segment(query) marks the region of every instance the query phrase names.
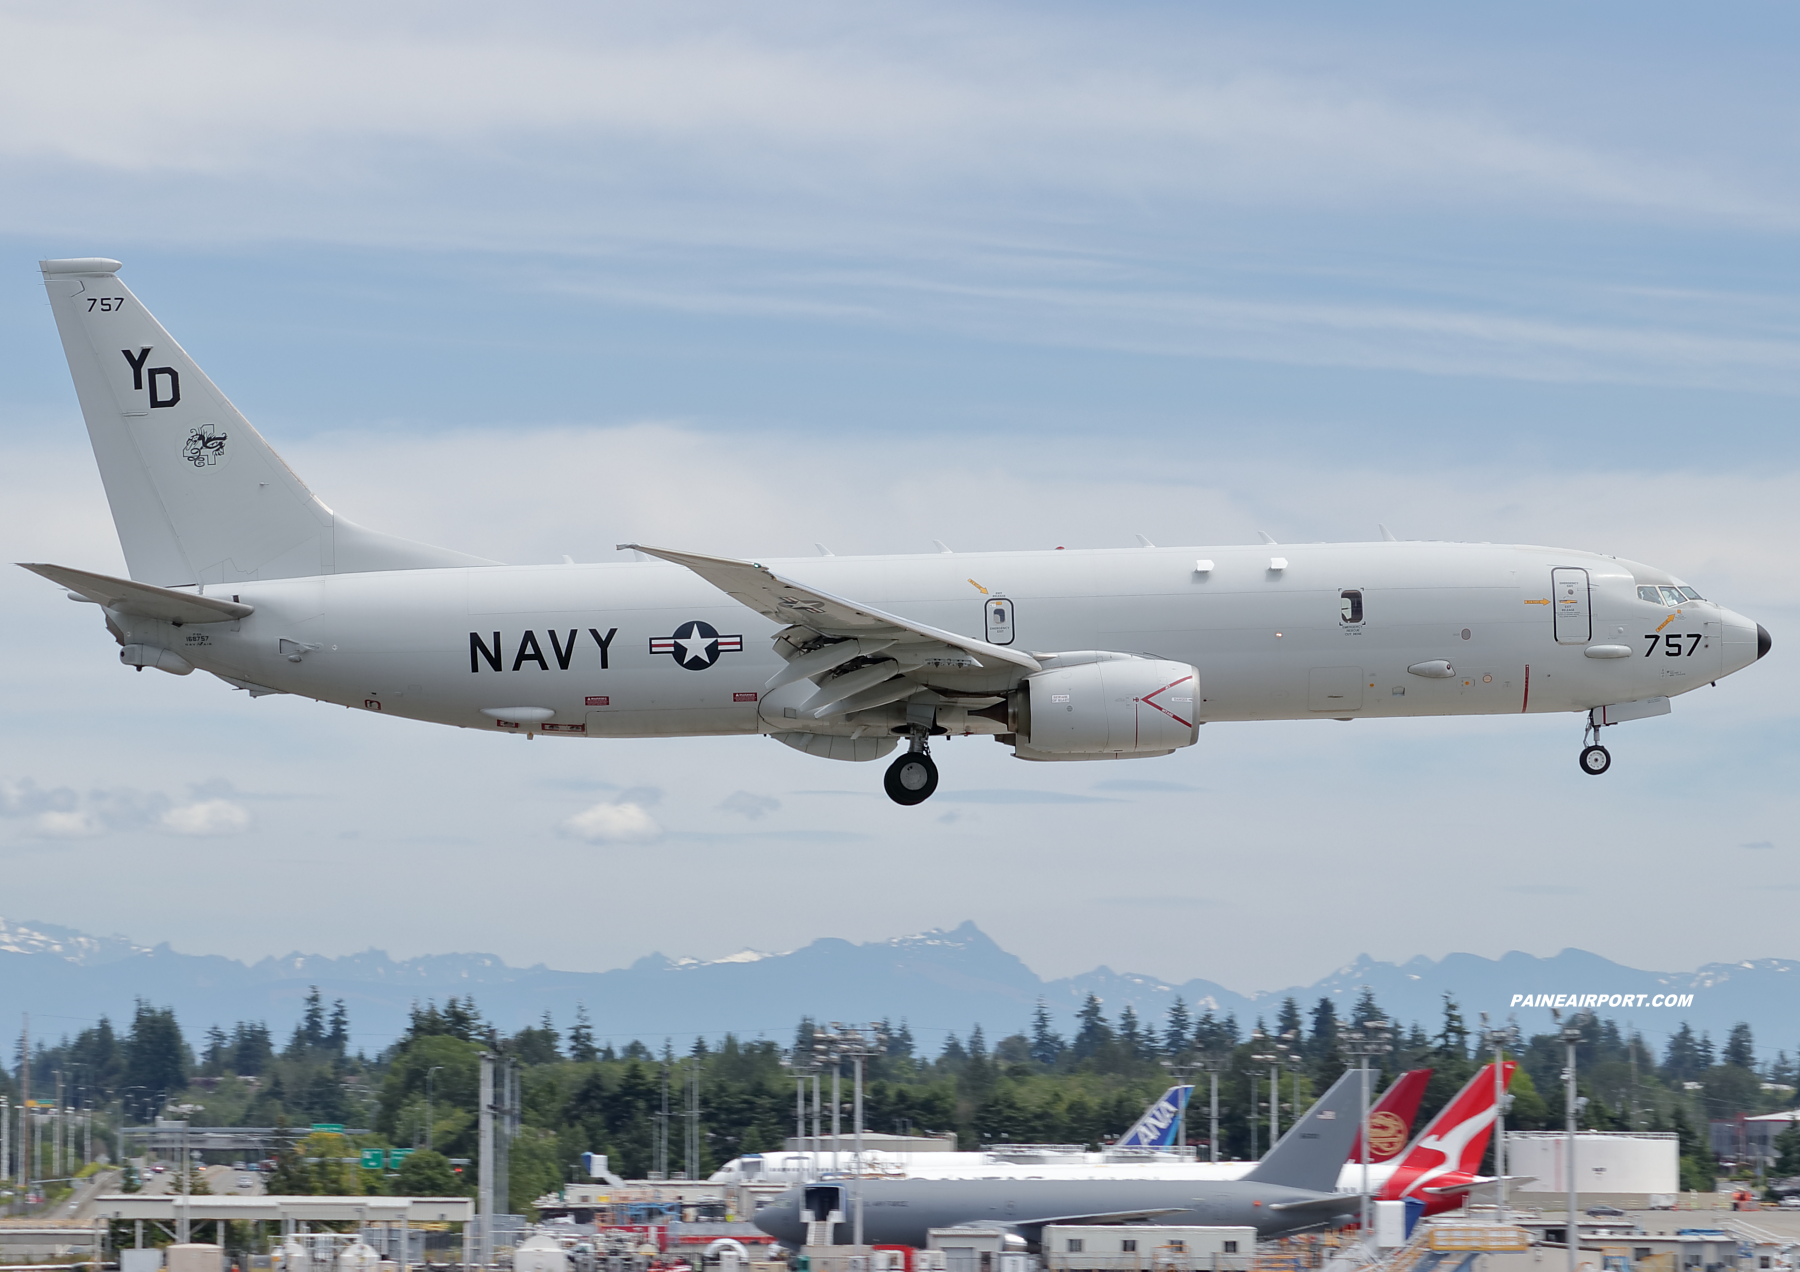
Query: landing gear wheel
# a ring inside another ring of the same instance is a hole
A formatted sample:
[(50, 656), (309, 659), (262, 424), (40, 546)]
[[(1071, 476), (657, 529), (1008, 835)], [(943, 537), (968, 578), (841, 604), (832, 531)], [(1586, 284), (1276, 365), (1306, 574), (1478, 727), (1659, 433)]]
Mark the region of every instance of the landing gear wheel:
[(1583, 772), (1593, 775), (1603, 774), (1610, 768), (1611, 758), (1609, 751), (1602, 745), (1588, 745), (1581, 751), (1579, 762)]
[(928, 754), (922, 751), (903, 754), (887, 769), (884, 779), (885, 791), (894, 802), (907, 806), (916, 805), (928, 799), (936, 790), (939, 779), (937, 766)]

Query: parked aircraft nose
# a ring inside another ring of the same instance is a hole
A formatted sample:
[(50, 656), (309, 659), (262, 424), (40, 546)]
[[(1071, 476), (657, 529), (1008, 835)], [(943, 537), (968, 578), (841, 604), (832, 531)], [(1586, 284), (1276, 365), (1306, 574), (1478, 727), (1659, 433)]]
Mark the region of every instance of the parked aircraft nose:
[(1773, 642), (1769, 633), (1760, 623), (1756, 625), (1757, 636), (1757, 660), (1761, 660), (1769, 651)]

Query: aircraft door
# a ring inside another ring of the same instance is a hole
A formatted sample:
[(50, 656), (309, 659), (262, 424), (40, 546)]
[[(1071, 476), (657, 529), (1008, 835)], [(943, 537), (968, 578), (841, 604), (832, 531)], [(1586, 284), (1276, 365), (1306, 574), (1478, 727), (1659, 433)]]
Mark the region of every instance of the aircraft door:
[(991, 644), (1003, 646), (1012, 644), (1014, 639), (1014, 607), (1011, 599), (996, 597), (988, 600), (984, 605), (985, 638)]
[(1553, 573), (1552, 604), (1555, 642), (1588, 644), (1592, 635), (1591, 610), (1588, 571), (1580, 568), (1554, 568)]

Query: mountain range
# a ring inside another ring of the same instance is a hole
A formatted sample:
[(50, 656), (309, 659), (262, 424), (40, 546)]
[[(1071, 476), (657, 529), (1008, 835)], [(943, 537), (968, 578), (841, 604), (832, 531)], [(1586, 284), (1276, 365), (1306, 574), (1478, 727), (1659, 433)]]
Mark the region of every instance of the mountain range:
[(53, 924), (0, 920), (0, 1022), (31, 1014), (33, 1036), (49, 1039), (77, 1032), (104, 1014), (127, 1023), (137, 999), (173, 1008), (192, 1042), (209, 1024), (264, 1019), (281, 1041), (297, 1021), (311, 986), (349, 1006), (354, 1048), (374, 1053), (404, 1030), (412, 1004), (472, 994), (484, 1016), (508, 1032), (537, 1021), (547, 1012), (564, 1028), (584, 1004), (599, 1038), (614, 1043), (735, 1035), (787, 1040), (802, 1015), (821, 1020), (908, 1022), (923, 1048), (934, 1053), (950, 1030), (962, 1035), (979, 1022), (990, 1042), (1026, 1028), (1040, 997), (1065, 1031), (1088, 993), (1098, 995), (1111, 1018), (1130, 1003), (1142, 1019), (1160, 1024), (1177, 996), (1199, 1010), (1235, 1015), (1245, 1031), (1259, 1018), (1272, 1022), (1282, 1000), (1291, 995), (1307, 1010), (1323, 996), (1346, 1012), (1366, 984), (1390, 1018), (1436, 1031), (1449, 993), (1472, 1028), (1484, 1011), (1498, 1023), (1513, 1015), (1529, 1034), (1550, 1027), (1546, 1009), (1511, 1007), (1517, 994), (1694, 995), (1687, 1007), (1607, 1006), (1599, 1014), (1630, 1022), (1655, 1044), (1685, 1021), (1720, 1040), (1736, 1021), (1750, 1022), (1764, 1057), (1800, 1041), (1788, 1036), (1800, 1014), (1800, 961), (1781, 959), (1709, 964), (1689, 973), (1636, 970), (1574, 948), (1543, 958), (1513, 951), (1495, 960), (1462, 953), (1395, 964), (1363, 956), (1308, 985), (1242, 995), (1204, 978), (1176, 983), (1101, 967), (1077, 976), (1045, 981), (972, 923), (862, 944), (826, 937), (784, 954), (749, 951), (709, 962), (651, 954), (624, 968), (595, 973), (512, 967), (491, 954), (454, 953), (397, 960), (378, 950), (338, 957), (294, 953), (253, 963), (86, 934)]

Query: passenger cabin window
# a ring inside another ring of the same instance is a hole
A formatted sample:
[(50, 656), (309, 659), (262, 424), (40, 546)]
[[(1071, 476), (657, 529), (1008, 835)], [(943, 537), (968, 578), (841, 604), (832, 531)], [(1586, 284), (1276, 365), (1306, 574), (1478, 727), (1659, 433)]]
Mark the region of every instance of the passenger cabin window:
[(1692, 601), (1698, 601), (1703, 599), (1694, 588), (1683, 586), (1678, 589), (1686, 598)]
[(1340, 611), (1342, 623), (1349, 625), (1363, 623), (1363, 592), (1353, 589), (1340, 591)]
[(1660, 589), (1655, 586), (1639, 586), (1637, 590), (1640, 599), (1656, 604), (1662, 604), (1663, 600)]
[(1686, 599), (1678, 588), (1670, 586), (1661, 588), (1662, 596), (1665, 603), (1672, 606), (1680, 606)]

